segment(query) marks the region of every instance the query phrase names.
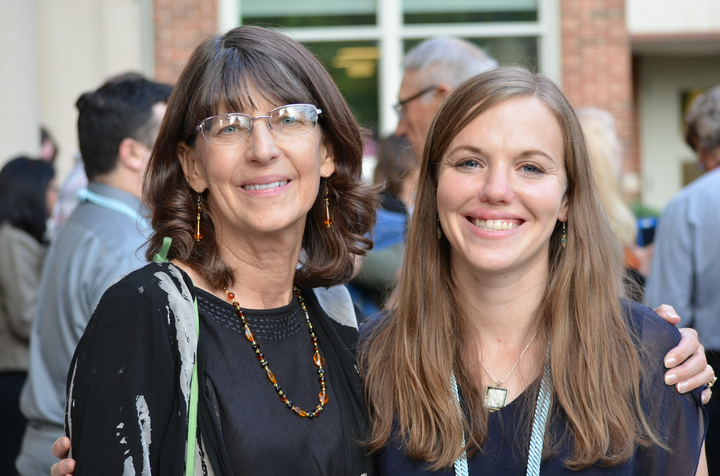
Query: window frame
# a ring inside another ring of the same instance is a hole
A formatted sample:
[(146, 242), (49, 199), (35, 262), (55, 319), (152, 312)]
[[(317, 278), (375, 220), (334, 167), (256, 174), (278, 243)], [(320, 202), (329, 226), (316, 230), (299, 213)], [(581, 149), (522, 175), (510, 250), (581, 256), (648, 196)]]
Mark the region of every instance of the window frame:
[[(376, 7), (377, 25), (283, 28), (278, 30), (299, 42), (370, 40), (377, 41), (381, 52), (378, 64), (379, 132), (381, 136), (392, 134), (397, 124), (397, 115), (391, 106), (396, 102), (402, 76), (403, 41), (411, 39), (420, 39), (441, 36), (449, 36), (467, 38), (537, 37), (538, 42), (538, 70), (549, 76), (560, 85), (561, 75), (561, 53), (559, 0), (538, 0), (538, 20), (533, 22), (499, 22), (477, 23), (421, 24), (403, 24), (403, 0), (377, 0)], [(222, 31), (241, 25), (242, 16), (242, 0), (218, 0), (218, 23)]]

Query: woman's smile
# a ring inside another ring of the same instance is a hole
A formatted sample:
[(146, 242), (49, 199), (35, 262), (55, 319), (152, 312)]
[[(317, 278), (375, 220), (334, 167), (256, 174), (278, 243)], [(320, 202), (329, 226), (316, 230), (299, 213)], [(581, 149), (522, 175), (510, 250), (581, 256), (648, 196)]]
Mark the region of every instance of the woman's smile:
[(269, 175), (249, 179), (243, 182), (240, 187), (249, 197), (272, 197), (284, 194), (296, 182), (286, 176), (278, 175)]
[(281, 181), (276, 181), (268, 183), (257, 183), (253, 184), (243, 185), (242, 188), (249, 191), (274, 189), (276, 188), (283, 187), (289, 183), (289, 180), (283, 180)]
[(473, 232), (485, 237), (505, 237), (509, 233), (497, 233), (500, 232), (511, 231), (517, 228), (523, 224), (525, 220), (516, 216), (500, 216), (496, 213), (484, 210), (480, 210), (465, 217), (473, 228)]

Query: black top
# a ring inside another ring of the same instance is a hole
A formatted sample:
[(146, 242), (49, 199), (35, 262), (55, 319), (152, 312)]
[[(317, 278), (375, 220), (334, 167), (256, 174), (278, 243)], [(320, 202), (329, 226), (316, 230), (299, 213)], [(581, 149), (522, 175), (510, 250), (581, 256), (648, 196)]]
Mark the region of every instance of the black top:
[[(680, 339), (679, 332), (656, 315), (650, 309), (625, 300), (633, 327), (636, 332), (643, 365), (641, 396), (645, 412), (671, 449), (671, 453), (655, 446), (646, 450), (638, 448), (629, 462), (617, 467), (602, 467), (597, 464), (583, 470), (571, 471), (563, 466), (563, 461), (570, 456), (572, 448), (569, 444), (562, 448), (558, 456), (543, 461), (539, 475), (608, 476), (628, 476), (632, 475), (655, 476), (694, 476), (706, 428), (707, 417), (701, 403), (701, 388), (682, 396), (671, 386), (666, 386), (663, 381), (664, 368), (662, 360), (667, 351), (676, 346)], [(487, 440), (481, 451), (468, 460), (469, 476), (525, 476), (530, 436), (529, 431), (522, 431), (528, 418), (523, 413), (528, 398), (532, 402), (529, 408), (533, 409), (539, 387), (539, 379), (503, 409), (489, 415)], [(413, 461), (396, 445), (391, 445), (381, 453), (378, 463), (378, 474), (400, 476), (443, 475), (451, 476), (455, 473), (452, 468), (441, 472), (431, 472), (426, 463)], [(561, 417), (548, 422), (550, 435), (559, 436), (568, 429)]]
[[(237, 336), (229, 316), (202, 317), (199, 340), (195, 332), (196, 316), (194, 301), (199, 292), (186, 273), (169, 263), (152, 263), (131, 273), (106, 290), (75, 352), (68, 377), (68, 405), (66, 409), (66, 432), (72, 441), (72, 455), (76, 460), (75, 475), (183, 475), (188, 445), (195, 448), (195, 474), (203, 474), (203, 467), (210, 468), (216, 476), (239, 474), (300, 474), (306, 469), (313, 474), (373, 475), (373, 460), (358, 443), (366, 431), (367, 414), (354, 355), (358, 337), (357, 329), (343, 324), (358, 316), (328, 315), (312, 289), (300, 287), (323, 355), (331, 394), (327, 410), (311, 421), (299, 417), (283, 406), (270, 383), (256, 377), (260, 369), (257, 359), (248, 362), (231, 360), (244, 359), (251, 344)], [(297, 334), (303, 354), (288, 359), (273, 339), (262, 338), (259, 342), (281, 384), (302, 408), (316, 405), (319, 381), (306, 379), (305, 365), (311, 364), (310, 336), (301, 326), (295, 335), (289, 320), (279, 333), (292, 340)], [(198, 381), (197, 440), (188, 442), (188, 405), (194, 362)], [(323, 301), (335, 314), (342, 312), (328, 294)], [(284, 367), (298, 364), (296, 375), (285, 375)], [(308, 396), (303, 388), (307, 380), (313, 393)], [(331, 459), (319, 464), (314, 459), (323, 457)], [(335, 417), (336, 430), (327, 428)], [(290, 314), (291, 306), (277, 312)], [(322, 447), (302, 453), (302, 448)], [(271, 333), (259, 331), (263, 338)]]
[[(325, 372), (329, 402), (316, 418), (300, 418), (282, 402), (257, 359), (251, 344), (244, 336), (241, 321), (231, 303), (197, 288), (201, 332), (207, 343), (205, 359), (208, 384), (214, 388), (220, 410), (220, 424), (234, 475), (273, 476), (281, 474), (331, 476), (342, 474), (344, 462), (342, 439), (343, 430), (331, 372)], [(315, 410), (320, 390), (317, 368), (312, 359), (314, 353), (305, 315), (296, 298), (288, 306), (269, 310), (242, 309), (256, 340), (279, 384), (295, 405), (307, 411)], [(326, 343), (319, 341), (320, 354), (324, 356)]]

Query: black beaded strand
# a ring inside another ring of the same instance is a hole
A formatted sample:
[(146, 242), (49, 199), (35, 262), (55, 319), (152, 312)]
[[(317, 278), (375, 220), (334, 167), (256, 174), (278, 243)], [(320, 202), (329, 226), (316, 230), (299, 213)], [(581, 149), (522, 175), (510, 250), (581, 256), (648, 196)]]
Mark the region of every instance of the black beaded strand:
[(314, 332), (305, 303), (298, 288), (294, 286), (293, 289), (303, 311), (304, 311), (310, 334), (314, 352), (313, 357), (313, 361), (318, 368), (319, 380), (321, 387), (321, 391), (318, 396), (319, 403), (314, 411), (308, 412), (294, 405), (278, 384), (275, 377), (258, 345), (239, 304), (235, 299), (235, 295), (223, 286), (223, 289), (227, 296), (231, 301), (243, 326), (246, 339), (250, 342), (261, 366), (265, 371), (269, 379), (273, 385), (281, 400), (287, 407), (301, 417), (313, 418), (317, 417), (329, 400), (326, 387), (324, 364), (324, 358), (320, 355), (317, 338)]

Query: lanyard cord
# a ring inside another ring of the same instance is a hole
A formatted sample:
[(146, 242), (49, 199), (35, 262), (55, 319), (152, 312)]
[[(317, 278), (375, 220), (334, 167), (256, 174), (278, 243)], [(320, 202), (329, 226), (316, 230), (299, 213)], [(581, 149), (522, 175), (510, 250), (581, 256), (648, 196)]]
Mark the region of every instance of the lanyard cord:
[[(199, 396), (198, 389), (198, 354), (197, 347), (199, 340), (200, 325), (199, 320), (199, 314), (197, 304), (197, 296), (193, 302), (194, 307), (195, 329), (198, 340), (196, 344), (191, 382), (190, 397), (188, 404), (188, 434), (186, 444), (185, 476), (192, 476), (194, 473), (196, 448), (201, 458), (201, 463), (204, 474), (207, 474), (201, 446), (203, 438), (197, 439), (197, 428), (198, 400)], [(153, 262), (158, 263), (169, 263), (167, 257), (172, 241), (171, 237), (164, 237), (162, 248), (153, 258)]]
[[(529, 455), (526, 476), (539, 476), (542, 454), (542, 450), (547, 418), (550, 406), (552, 387), (550, 364), (550, 345), (548, 344), (547, 352), (542, 381), (535, 408), (529, 451)], [(469, 476), (466, 452), (464, 452), (454, 463), (455, 476)], [(460, 403), (458, 388), (454, 372), (451, 375), (451, 387), (455, 398), (459, 407)], [(465, 439), (463, 434), (462, 446), (465, 446)]]
[(86, 201), (123, 214), (131, 218), (138, 223), (141, 229), (149, 229), (149, 223), (134, 209), (130, 206), (116, 199), (100, 195), (91, 191), (86, 188), (82, 188), (77, 191), (77, 196), (82, 203)]
[[(454, 465), (455, 475), (458, 476), (468, 476), (468, 466), (466, 452), (463, 452), (461, 456), (455, 461)], [(455, 399), (458, 404), (458, 406), (461, 411), (459, 395), (458, 388), (455, 376), (453, 371), (451, 374), (451, 386)], [(463, 434), (462, 445), (464, 448), (465, 444), (465, 439)]]
[(550, 345), (548, 344), (547, 352), (542, 381), (535, 408), (532, 431), (531, 435), (527, 471), (527, 476), (539, 476), (542, 454), (544, 435), (546, 428), (547, 417), (549, 412), (552, 390), (552, 384), (550, 364)]

